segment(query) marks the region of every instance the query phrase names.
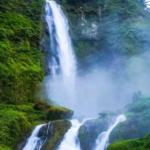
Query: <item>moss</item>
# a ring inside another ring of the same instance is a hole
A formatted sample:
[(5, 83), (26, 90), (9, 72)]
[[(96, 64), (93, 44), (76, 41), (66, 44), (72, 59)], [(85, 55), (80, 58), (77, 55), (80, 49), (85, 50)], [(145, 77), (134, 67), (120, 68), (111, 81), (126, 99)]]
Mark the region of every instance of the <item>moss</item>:
[[(14, 147), (17, 142), (18, 144), (18, 140), (24, 135), (21, 134), (25, 133), (21, 131), (29, 132), (28, 131), (31, 127), (31, 125), (27, 119), (25, 115), (25, 114), (22, 113), (17, 111), (9, 110), (9, 111), (5, 112), (7, 111), (2, 111), (0, 112), (0, 116), (1, 120), (0, 121), (1, 127), (0, 132), (1, 136), (0, 139), (0, 143), (6, 145)], [(4, 119), (2, 115), (6, 116), (4, 117)], [(15, 138), (18, 137), (17, 139)]]
[(38, 90), (37, 86), (43, 77), (42, 60), (42, 55), (39, 50), (40, 37), (41, 29), (41, 17), (44, 4), (44, 0), (35, 0), (31, 1), (25, 0), (20, 1), (18, 0), (9, 0), (5, 1), (1, 0), (0, 3), (0, 51), (1, 55), (0, 58), (1, 62), (0, 67), (1, 72), (0, 77), (1, 78), (0, 83), (0, 102), (20, 104), (21, 103), (30, 102), (34, 102), (36, 98), (35, 99), (35, 95)]
[(33, 107), (35, 110), (39, 110), (48, 112), (48, 111), (52, 106), (53, 108), (53, 106), (46, 103), (47, 102), (40, 101), (36, 103)]
[(64, 119), (69, 119), (73, 116), (74, 112), (71, 110), (64, 107), (51, 107), (48, 112), (47, 117), (47, 118), (51, 120)]
[[(0, 42), (0, 48), (1, 56), (0, 56), (3, 61), (0, 66), (1, 70), (0, 78), (1, 76), (0, 85), (0, 100), (1, 102), (14, 103), (18, 104), (19, 103), (29, 102), (33, 102), (35, 98), (35, 94), (37, 90), (36, 86), (42, 78), (41, 79), (42, 71), (40, 65), (40, 52), (38, 52), (38, 49), (28, 46), (28, 42), (24, 42), (14, 45), (8, 41), (6, 42)], [(35, 60), (39, 59), (39, 61)]]
[(124, 141), (116, 143), (113, 144), (109, 146), (107, 150), (149, 150), (150, 144), (150, 138), (148, 137), (139, 139)]
[(3, 145), (4, 149), (4, 150), (6, 149), (7, 150), (7, 147), (9, 147), (13, 149), (15, 149), (19, 142), (21, 142), (32, 130), (38, 123), (39, 125), (41, 121), (47, 121), (45, 112), (41, 111), (35, 111), (32, 105), (34, 104), (22, 105), (16, 105), (0, 104), (0, 142), (0, 146)]
[[(28, 103), (21, 105), (12, 105), (4, 104), (0, 103), (0, 146), (5, 148), (7, 150), (7, 147), (11, 149), (16, 149), (19, 143), (26, 139), (26, 138), (31, 132), (34, 128), (34, 127), (42, 122), (48, 122), (51, 120), (56, 120), (61, 118), (65, 118), (70, 117), (70, 113), (74, 113), (70, 110), (66, 108), (59, 107), (55, 107), (47, 104), (48, 103), (42, 102), (41, 101), (35, 104), (33, 103)], [(70, 121), (64, 120), (58, 120), (59, 121), (54, 121), (52, 122), (53, 126), (53, 134), (49, 144), (50, 147), (53, 147), (57, 145), (63, 139), (64, 135), (71, 126), (71, 125)], [(50, 110), (48, 110), (52, 108), (52, 112), (50, 114)]]
[(2, 145), (0, 145), (0, 150), (14, 150), (10, 148)]

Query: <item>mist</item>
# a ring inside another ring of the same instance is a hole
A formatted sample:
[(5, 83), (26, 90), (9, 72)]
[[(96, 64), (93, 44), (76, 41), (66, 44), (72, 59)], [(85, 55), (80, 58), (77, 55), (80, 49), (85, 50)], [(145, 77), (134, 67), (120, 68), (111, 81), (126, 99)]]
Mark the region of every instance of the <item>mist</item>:
[[(121, 16), (116, 16), (116, 13), (110, 15), (106, 17), (103, 23), (99, 23), (99, 26), (95, 32), (100, 36), (94, 40), (96, 44), (92, 47), (90, 41), (92, 40), (84, 40), (89, 37), (80, 38), (83, 36), (77, 34), (77, 43), (73, 42), (74, 47), (78, 50), (75, 57), (72, 46), (70, 35), (67, 28), (69, 28), (68, 22), (60, 7), (54, 7), (53, 14), (58, 8), (59, 17), (51, 16), (51, 12), (46, 14), (47, 19), (47, 23), (50, 27), (49, 32), (55, 40), (49, 39), (53, 45), (57, 45), (47, 51), (53, 51), (54, 54), (48, 58), (48, 63), (50, 61), (52, 65), (50, 66), (49, 70), (54, 70), (53, 75), (49, 73), (49, 75), (45, 77), (44, 86), (44, 99), (49, 100), (49, 103), (54, 102), (54, 105), (61, 106), (74, 110), (76, 116), (92, 117), (97, 115), (100, 111), (113, 111), (121, 109), (133, 100), (133, 94), (140, 91), (143, 95), (147, 96), (150, 95), (150, 77), (149, 79), (150, 71), (150, 54), (147, 50), (149, 49), (149, 23), (148, 25), (149, 18), (147, 12), (143, 10), (147, 19), (143, 20), (141, 17), (134, 20), (128, 16), (131, 20), (128, 19), (120, 22)], [(54, 22), (50, 23), (49, 18), (53, 17)], [(91, 20), (89, 18), (89, 24), (92, 24)], [(82, 27), (78, 33), (82, 33)], [(62, 31), (65, 31), (62, 36)], [(80, 43), (80, 40), (85, 41)], [(57, 26), (61, 24), (61, 27)], [(56, 31), (54, 28), (55, 25)], [(53, 33), (51, 30), (52, 27)], [(50, 9), (48, 4), (48, 8)], [(83, 71), (83, 67), (85, 67)]]
[(57, 105), (69, 108), (75, 111), (75, 116), (96, 116), (98, 112), (106, 110), (111, 111), (120, 109), (132, 101), (133, 93), (140, 91), (144, 95), (150, 95), (150, 76), (149, 78), (150, 72), (150, 52), (144, 52), (146, 53), (136, 56), (132, 57), (128, 59), (118, 57), (111, 65), (110, 67), (101, 66), (98, 64), (91, 67), (90, 71), (84, 74), (76, 76), (75, 85), (73, 89), (70, 84), (67, 86), (62, 79), (61, 76), (56, 76), (54, 81), (52, 76), (47, 76), (45, 80), (45, 87), (47, 95), (47, 99), (52, 99)]

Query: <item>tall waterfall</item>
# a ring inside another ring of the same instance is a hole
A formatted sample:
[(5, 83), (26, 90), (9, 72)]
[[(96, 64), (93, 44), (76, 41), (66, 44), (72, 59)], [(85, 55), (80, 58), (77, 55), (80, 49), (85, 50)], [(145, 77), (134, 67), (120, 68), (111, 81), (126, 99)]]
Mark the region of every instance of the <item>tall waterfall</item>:
[[(54, 100), (57, 103), (62, 106), (68, 107), (72, 105), (68, 103), (76, 102), (75, 101), (75, 87), (76, 67), (76, 61), (74, 53), (72, 47), (71, 40), (69, 34), (69, 28), (67, 19), (62, 10), (60, 6), (56, 2), (51, 0), (47, 0), (46, 3), (45, 9), (46, 13), (46, 20), (48, 27), (48, 28), (50, 35), (50, 42), (51, 46), (49, 50), (50, 55), (51, 53), (51, 57), (49, 60), (49, 67), (51, 71), (51, 75), (49, 80), (49, 77), (47, 82), (46, 80), (47, 91), (49, 98)], [(65, 103), (64, 105), (64, 101), (68, 101)]]
[[(72, 80), (75, 76), (76, 74), (76, 62), (74, 54), (72, 49), (71, 40), (69, 34), (69, 28), (67, 19), (64, 14), (60, 6), (55, 1), (47, 0), (46, 3), (46, 19), (49, 29), (50, 34), (51, 32), (51, 51), (56, 52), (58, 56), (59, 60), (58, 60), (59, 62), (56, 61), (56, 58), (55, 60), (60, 67), (61, 73), (64, 78), (70, 78), (71, 76)], [(52, 67), (56, 66), (54, 62)], [(56, 70), (53, 71), (56, 73)], [(53, 62), (55, 61), (53, 60), (52, 60)], [(56, 38), (55, 40), (53, 39)], [(56, 44), (55, 42), (56, 39)], [(53, 35), (54, 34), (56, 35)]]
[(40, 150), (44, 143), (45, 143), (46, 137), (42, 138), (44, 137), (38, 137), (38, 134), (40, 130), (45, 124), (41, 125), (38, 125), (33, 131), (31, 135), (27, 141), (27, 143), (23, 149), (21, 150)]
[(106, 147), (109, 139), (109, 136), (112, 131), (117, 125), (118, 124), (121, 122), (124, 122), (126, 119), (127, 118), (123, 115), (119, 115), (121, 116), (118, 116), (114, 124), (113, 123), (111, 127), (110, 125), (110, 127), (107, 131), (102, 133), (99, 135), (97, 140), (96, 141), (96, 149), (94, 150), (105, 150)]

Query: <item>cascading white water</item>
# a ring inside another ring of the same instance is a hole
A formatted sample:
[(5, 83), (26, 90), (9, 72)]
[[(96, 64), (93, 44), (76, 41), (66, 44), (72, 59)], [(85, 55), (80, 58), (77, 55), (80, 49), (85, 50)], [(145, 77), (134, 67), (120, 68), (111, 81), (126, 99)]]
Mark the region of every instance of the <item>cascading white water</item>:
[(150, 0), (145, 0), (145, 5), (146, 3), (147, 8), (150, 8)]
[(116, 119), (116, 120), (114, 124), (113, 123), (111, 127), (110, 125), (110, 127), (107, 131), (102, 133), (99, 135), (97, 140), (96, 141), (96, 146), (95, 150), (105, 150), (106, 147), (109, 139), (109, 136), (112, 131), (117, 125), (118, 124), (121, 122), (124, 122), (126, 119), (127, 118), (123, 115), (119, 115)]
[(71, 129), (69, 129), (65, 136), (63, 141), (60, 146), (58, 150), (80, 150), (80, 145), (78, 140), (77, 142), (78, 138), (77, 140), (78, 131), (80, 127), (82, 124), (78, 122), (80, 121), (77, 120), (73, 120), (71, 121), (72, 125)]
[[(60, 145), (58, 149), (59, 150), (81, 150), (80, 148), (80, 144), (78, 140), (78, 131), (81, 125), (85, 123), (85, 121), (93, 119), (96, 119), (94, 118), (87, 118), (82, 121), (82, 123), (78, 123), (80, 122), (77, 120), (73, 120), (71, 121), (72, 125), (71, 129), (69, 129), (64, 138), (64, 139)], [(99, 135), (97, 140), (96, 141), (96, 146), (95, 150), (104, 150), (106, 148), (109, 138), (109, 136), (111, 132), (120, 122), (124, 122), (126, 119), (127, 118), (123, 115), (119, 115), (116, 119), (115, 123), (110, 126), (110, 127), (107, 131), (102, 133)]]
[(39, 137), (38, 138), (38, 134), (40, 130), (45, 124), (41, 125), (38, 125), (33, 131), (31, 135), (27, 141), (27, 143), (23, 149), (21, 150), (40, 150), (43, 145), (45, 141), (46, 140), (44, 140)]
[[(80, 147), (80, 143), (78, 139), (78, 131), (81, 125), (85, 123), (85, 121), (93, 119), (96, 119), (94, 118), (87, 118), (83, 120), (81, 124), (77, 119), (71, 120), (72, 126), (68, 131), (65, 136), (64, 139), (60, 145), (58, 149), (59, 150), (67, 150), (65, 149), (72, 150), (81, 150)], [(39, 125), (35, 128), (30, 137), (27, 141), (27, 143), (23, 149), (21, 150), (40, 150), (44, 144), (46, 140), (46, 136), (48, 135), (49, 125), (51, 124), (48, 124), (48, 126), (45, 136), (44, 134), (44, 138), (42, 137), (38, 137), (39, 132), (40, 130), (45, 124), (41, 125)], [(123, 115), (119, 115), (121, 116), (118, 116), (114, 124), (105, 132), (101, 133), (96, 141), (96, 149), (94, 150), (104, 150), (106, 148), (109, 138), (109, 136), (112, 130), (121, 122), (125, 121), (126, 119), (127, 118)]]
[(80, 143), (78, 139), (78, 131), (81, 125), (82, 125), (86, 122), (84, 121), (90, 120), (95, 118), (87, 118), (85, 119), (80, 123), (77, 119), (71, 120), (72, 126), (68, 131), (65, 136), (63, 141), (59, 147), (59, 149), (57, 150), (81, 150), (80, 147)]

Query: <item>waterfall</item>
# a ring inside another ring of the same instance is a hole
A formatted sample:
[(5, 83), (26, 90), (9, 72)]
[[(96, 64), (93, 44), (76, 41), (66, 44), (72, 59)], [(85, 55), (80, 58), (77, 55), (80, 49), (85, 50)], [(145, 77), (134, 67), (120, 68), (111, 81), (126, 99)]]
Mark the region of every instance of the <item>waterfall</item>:
[(74, 110), (75, 102), (75, 87), (76, 67), (76, 61), (74, 53), (72, 47), (71, 40), (69, 34), (69, 28), (67, 19), (62, 10), (60, 6), (56, 2), (51, 0), (46, 0), (45, 13), (46, 13), (45, 18), (48, 26), (48, 30), (50, 34), (50, 47), (48, 52), (50, 55), (49, 61), (48, 63), (50, 71), (51, 69), (51, 74), (46, 79), (46, 87), (48, 98), (53, 100), (60, 105), (66, 107), (68, 107)]
[(38, 137), (39, 132), (40, 130), (45, 124), (41, 125), (38, 125), (33, 131), (31, 135), (27, 141), (26, 145), (25, 146), (22, 150), (40, 150), (44, 143), (45, 143), (46, 137), (42, 138), (44, 137)]
[[(64, 139), (60, 145), (58, 149), (59, 150), (81, 150), (80, 147), (80, 143), (78, 139), (78, 131), (81, 125), (83, 125), (87, 120), (96, 119), (94, 118), (87, 118), (82, 121), (82, 123), (78, 123), (80, 122), (77, 120), (71, 120), (72, 125), (71, 129), (69, 129), (64, 138)], [(120, 122), (124, 122), (126, 119), (127, 118), (123, 115), (119, 115), (116, 119), (114, 124), (112, 124), (108, 130), (106, 132), (102, 132), (98, 137), (96, 140), (96, 146), (95, 150), (105, 150), (106, 147), (109, 139), (109, 136), (111, 132)]]
[[(65, 135), (63, 140), (58, 148), (58, 150), (81, 150), (80, 145), (80, 143), (78, 139), (78, 132), (80, 127), (88, 120), (91, 120), (96, 118), (87, 118), (83, 120), (81, 124), (77, 119), (71, 120), (72, 126)], [(50, 132), (48, 131), (52, 130), (50, 128), (51, 123), (46, 124), (40, 125), (39, 125), (34, 129), (25, 146), (22, 150), (39, 150), (42, 148), (46, 141), (48, 136), (49, 136)], [(109, 139), (109, 136), (112, 130), (121, 122), (125, 121), (126, 119), (127, 118), (123, 115), (119, 115), (121, 116), (118, 116), (114, 124), (111, 125), (109, 129), (105, 132), (101, 133), (98, 137), (96, 141), (96, 146), (95, 150), (105, 150), (106, 147)], [(47, 126), (47, 127), (42, 129), (43, 126)]]
[(40, 150), (43, 146), (49, 137), (52, 133), (52, 129), (51, 122), (50, 122), (46, 124), (39, 125), (34, 129), (30, 137), (29, 137), (25, 146), (22, 150)]
[(60, 68), (63, 78), (69, 78), (71, 77), (72, 79), (75, 78), (76, 72), (76, 62), (72, 47), (71, 42), (71, 40), (69, 34), (69, 28), (67, 19), (64, 14), (60, 6), (55, 1), (47, 0), (45, 9), (46, 11), (46, 19), (48, 26), (50, 34), (51, 47), (51, 51), (57, 55), (59, 60), (57, 62), (57, 58), (52, 57), (51, 61), (54, 66), (51, 66), (56, 75), (56, 61), (59, 66), (59, 62), (60, 64)]
[(126, 119), (127, 118), (123, 115), (119, 115), (116, 119), (115, 123), (111, 125), (109, 129), (105, 132), (104, 132), (99, 135), (97, 140), (96, 141), (96, 149), (94, 150), (105, 150), (106, 147), (109, 139), (109, 136), (112, 131), (120, 122), (124, 122)]

